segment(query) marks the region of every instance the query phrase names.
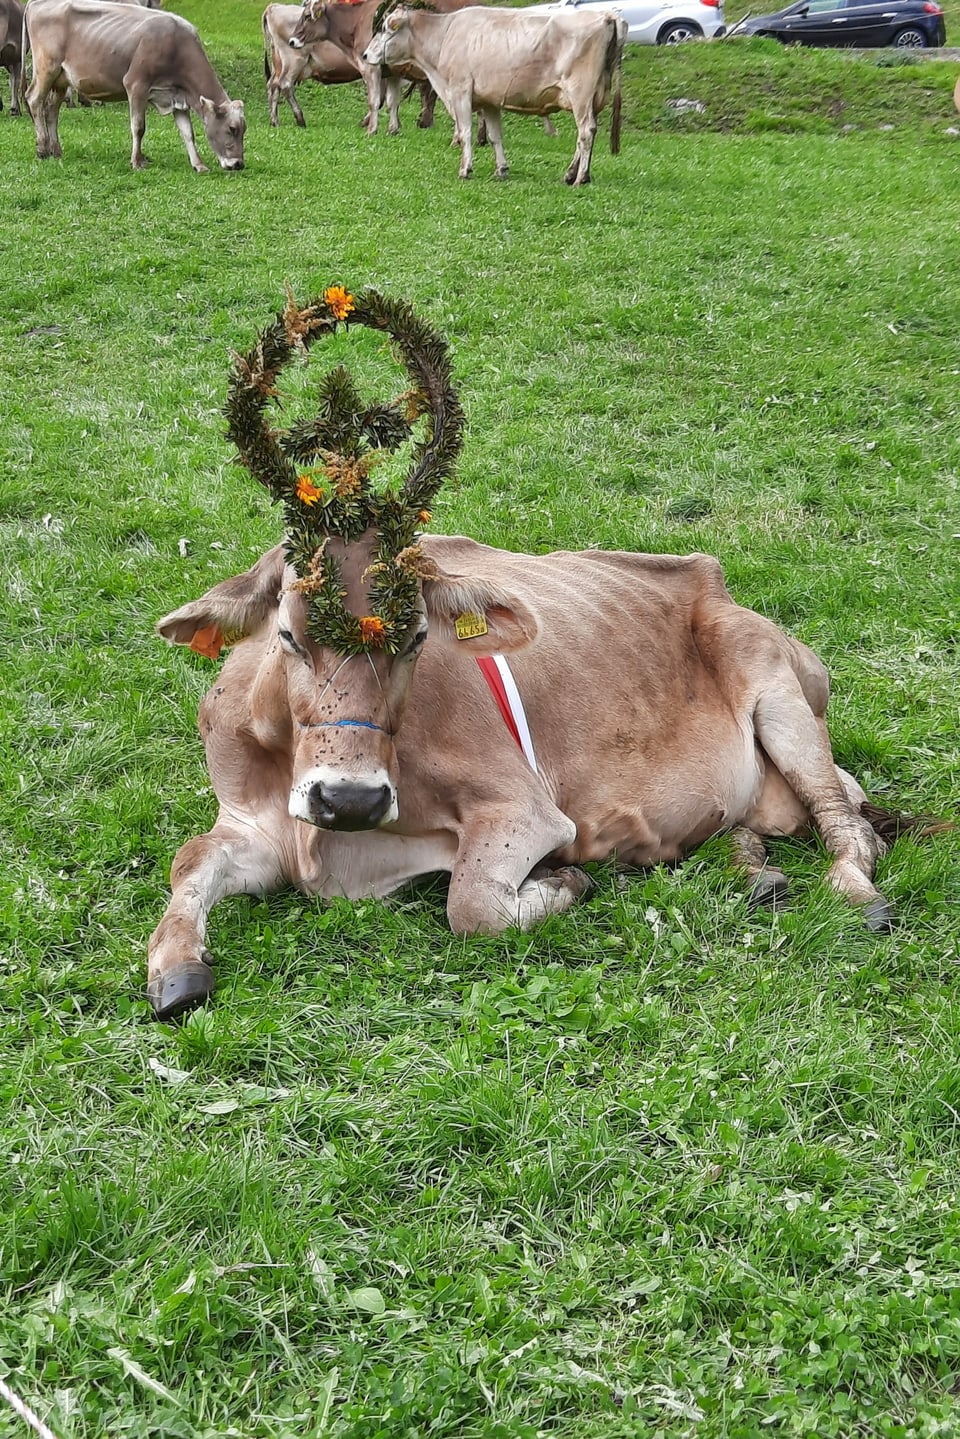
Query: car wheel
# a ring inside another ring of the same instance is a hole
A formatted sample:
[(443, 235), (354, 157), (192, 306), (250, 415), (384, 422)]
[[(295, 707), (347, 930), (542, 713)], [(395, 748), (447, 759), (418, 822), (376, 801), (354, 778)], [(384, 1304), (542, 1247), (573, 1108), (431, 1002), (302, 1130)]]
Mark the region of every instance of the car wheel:
[(663, 27), (657, 37), (657, 43), (661, 45), (674, 45), (695, 39), (702, 38), (702, 31), (694, 22), (684, 21), (678, 21)]
[(908, 26), (897, 32), (892, 41), (893, 47), (906, 49), (913, 48), (926, 48), (928, 44), (927, 38), (923, 30), (915, 26)]

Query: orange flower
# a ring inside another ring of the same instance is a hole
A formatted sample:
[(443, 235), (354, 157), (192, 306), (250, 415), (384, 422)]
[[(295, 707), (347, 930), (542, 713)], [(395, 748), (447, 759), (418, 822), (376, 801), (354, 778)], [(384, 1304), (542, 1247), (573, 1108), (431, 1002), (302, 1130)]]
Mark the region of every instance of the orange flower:
[(386, 636), (386, 628), (383, 620), (376, 616), (367, 616), (359, 618), (359, 624), (362, 642), (377, 647), (383, 646)]
[(421, 509), (418, 513), (417, 518), (418, 522), (423, 525), (427, 525), (431, 522), (432, 516), (430, 511), (426, 509)]
[(355, 309), (354, 298), (341, 286), (337, 285), (328, 287), (323, 293), (323, 299), (333, 314), (336, 320), (343, 321), (349, 313)]
[(297, 497), (304, 505), (311, 506), (318, 502), (322, 502), (325, 497), (325, 491), (315, 483), (311, 476), (307, 474), (301, 474), (298, 478), (296, 490)]

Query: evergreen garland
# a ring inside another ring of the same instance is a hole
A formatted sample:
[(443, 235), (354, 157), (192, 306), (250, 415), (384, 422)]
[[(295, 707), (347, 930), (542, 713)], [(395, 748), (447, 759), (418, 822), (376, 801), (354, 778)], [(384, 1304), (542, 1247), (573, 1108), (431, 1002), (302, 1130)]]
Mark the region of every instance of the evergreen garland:
[[(378, 648), (395, 653), (413, 620), (426, 563), (416, 542), (418, 532), (430, 520), (429, 507), (445, 479), (451, 478), (462, 441), (464, 418), (452, 380), (452, 366), (446, 341), (401, 300), (390, 300), (373, 289), (354, 297), (341, 286), (332, 286), (301, 307), (288, 290), (288, 303), (245, 355), (236, 355), (225, 407), (229, 437), (237, 447), (237, 459), (284, 508), (285, 550), (307, 601), (307, 631), (315, 641), (347, 654)], [(339, 364), (320, 383), (316, 418), (296, 420), (285, 430), (270, 425), (267, 406), (278, 400), (276, 378), (298, 351), (305, 356), (317, 339), (335, 332), (338, 326), (360, 325), (389, 334), (413, 385), (396, 401), (365, 406), (350, 373)], [(378, 534), (370, 590), (372, 613), (360, 618), (346, 609), (338, 565), (323, 553), (329, 536), (353, 542), (372, 526)], [(373, 490), (369, 477), (379, 452), (393, 451), (409, 439), (419, 418), (425, 421), (423, 437), (415, 441), (407, 474), (398, 489)]]

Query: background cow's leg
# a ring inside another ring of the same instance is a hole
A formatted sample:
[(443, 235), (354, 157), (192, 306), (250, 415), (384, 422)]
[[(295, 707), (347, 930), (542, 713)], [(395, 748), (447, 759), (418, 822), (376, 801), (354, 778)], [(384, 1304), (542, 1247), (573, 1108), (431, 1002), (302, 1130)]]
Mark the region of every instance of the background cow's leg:
[(597, 120), (591, 96), (587, 106), (575, 109), (573, 113), (577, 128), (577, 146), (573, 160), (564, 177), (567, 184), (578, 186), (591, 183), (590, 167), (593, 147), (597, 129)]
[(34, 121), (38, 158), (60, 157), (61, 152), (56, 125), (61, 99), (55, 105), (55, 83), (61, 78), (62, 72), (53, 72), (46, 69), (35, 59), (35, 70), (26, 97), (28, 108)]
[(434, 123), (436, 99), (436, 92), (428, 82), (424, 81), (420, 84), (421, 107), (417, 122), (418, 129), (431, 129)]
[(360, 124), (372, 135), (377, 133), (379, 122), (379, 111), (383, 102), (383, 82), (380, 67), (367, 65), (360, 62), (360, 72), (366, 91), (368, 104), (366, 113)]
[(524, 811), (471, 812), (469, 832), (461, 834), (457, 858), (452, 870), (447, 905), (448, 920), (454, 933), (499, 933), (512, 926), (528, 927), (550, 914), (564, 912), (587, 892), (591, 884), (583, 871), (567, 866), (551, 871), (542, 864), (543, 858), (572, 844), (576, 837), (576, 825), (550, 803), (545, 793), (527, 796), (531, 802)]
[(399, 110), (403, 86), (402, 80), (395, 76), (388, 76), (386, 83), (386, 103), (389, 116), (388, 135), (395, 135), (401, 130)]
[(22, 62), (16, 62), (9, 72), (11, 93), (10, 112), (11, 116), (15, 117), (21, 115), (21, 108), (20, 104), (23, 76)]
[(267, 69), (266, 82), (266, 91), (268, 103), (269, 123), (272, 127), (277, 127), (279, 123), (278, 111), (280, 95), (280, 81), (275, 69), (271, 67)]
[(782, 870), (769, 864), (766, 846), (758, 833), (743, 826), (739, 826), (730, 831), (730, 839), (733, 851), (733, 861), (737, 868), (743, 871), (750, 884), (748, 899), (750, 905), (775, 908), (785, 899), (788, 889), (788, 881)]
[(481, 121), (485, 123), (489, 140), (493, 147), (495, 156), (495, 177), (501, 179), (506, 177), (509, 169), (504, 150), (502, 136), (501, 112), (494, 106), (484, 106), (479, 108), (478, 113)]
[(158, 1019), (170, 1018), (204, 1001), (213, 990), (212, 960), (204, 945), (209, 912), (223, 897), (236, 894), (261, 894), (280, 888), (286, 880), (276, 849), (256, 830), (218, 822), (210, 833), (191, 840), (178, 851), (171, 870), (172, 901), (149, 943), (148, 996)]
[(136, 170), (143, 169), (148, 162), (142, 151), (142, 145), (145, 128), (147, 93), (146, 88), (130, 81), (129, 72), (123, 79), (124, 88), (128, 97), (132, 143), (131, 158), (131, 167)]
[(834, 861), (827, 875), (829, 883), (852, 902), (864, 907), (867, 922), (873, 929), (886, 930), (892, 925), (893, 909), (872, 883), (879, 847), (873, 828), (852, 803), (835, 765), (825, 723), (814, 716), (797, 682), (795, 691), (783, 687), (760, 694), (755, 711), (755, 729), (763, 748), (808, 811)]
[(185, 109), (175, 108), (172, 113), (176, 125), (187, 151), (192, 168), (198, 173), (206, 173), (208, 168), (202, 161), (196, 145), (190, 112)]
[[(296, 96), (294, 83), (291, 79), (283, 88), (283, 92), (293, 113), (297, 125), (302, 128), (306, 128), (306, 123), (304, 115)], [(279, 124), (278, 116), (276, 120), (271, 120), (271, 124)]]
[(461, 150), (461, 159), (459, 171), (459, 178), (469, 178), (472, 173), (473, 162), (472, 106), (469, 94), (460, 94), (455, 104), (448, 104), (445, 98), (441, 96), (453, 119), (454, 127), (454, 143), (459, 143)]

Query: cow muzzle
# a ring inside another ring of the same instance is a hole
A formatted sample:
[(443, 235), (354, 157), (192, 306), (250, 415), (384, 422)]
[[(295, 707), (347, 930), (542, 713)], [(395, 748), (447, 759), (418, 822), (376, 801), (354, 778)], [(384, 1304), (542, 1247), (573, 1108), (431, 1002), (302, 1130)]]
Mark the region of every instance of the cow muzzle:
[(398, 814), (396, 790), (384, 772), (359, 780), (314, 770), (293, 786), (287, 808), (291, 816), (323, 829), (342, 831), (360, 831), (374, 829), (397, 820)]

